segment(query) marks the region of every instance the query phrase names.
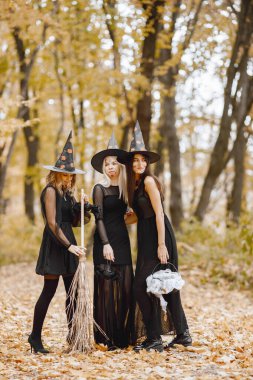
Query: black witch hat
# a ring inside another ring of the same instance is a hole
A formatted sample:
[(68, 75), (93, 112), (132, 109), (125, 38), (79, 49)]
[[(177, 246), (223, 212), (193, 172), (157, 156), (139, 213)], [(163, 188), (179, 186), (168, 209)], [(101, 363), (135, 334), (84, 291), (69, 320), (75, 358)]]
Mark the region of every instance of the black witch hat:
[[(138, 121), (137, 121), (134, 128), (133, 137), (130, 145), (130, 149), (127, 155), (127, 161), (130, 161), (132, 157), (136, 154), (141, 154), (148, 157), (149, 159), (149, 163), (153, 163), (157, 162), (160, 158), (160, 156), (158, 153), (150, 151), (146, 149), (143, 137), (140, 126)], [(124, 163), (123, 161), (120, 162)]]
[(74, 166), (73, 147), (71, 139), (72, 139), (72, 132), (71, 130), (68, 137), (62, 152), (56, 162), (54, 166), (48, 165), (43, 165), (43, 167), (49, 170), (58, 172), (62, 173), (75, 174), (82, 174), (86, 173), (83, 170), (77, 169)]
[(106, 150), (103, 150), (97, 153), (93, 156), (91, 160), (91, 164), (95, 170), (100, 171), (98, 172), (103, 173), (103, 162), (105, 158), (105, 157), (112, 156), (116, 156), (118, 161), (121, 162), (121, 161), (125, 161), (127, 156), (127, 152), (123, 150), (119, 149), (118, 145), (113, 132), (111, 136)]

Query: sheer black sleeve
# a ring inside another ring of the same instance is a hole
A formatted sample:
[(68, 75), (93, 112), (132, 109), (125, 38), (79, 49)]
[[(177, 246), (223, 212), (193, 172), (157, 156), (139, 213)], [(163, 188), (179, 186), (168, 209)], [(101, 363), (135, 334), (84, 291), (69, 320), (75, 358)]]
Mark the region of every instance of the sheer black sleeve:
[(45, 208), (45, 215), (46, 221), (50, 234), (55, 241), (66, 248), (68, 248), (71, 244), (61, 229), (56, 220), (56, 191), (53, 187), (48, 187), (45, 192), (44, 198)]
[[(72, 198), (73, 202), (72, 215), (73, 213), (72, 222), (72, 226), (75, 227), (80, 227), (81, 223), (81, 203), (76, 201), (75, 198)], [(91, 217), (90, 213), (86, 210), (84, 208), (84, 224), (86, 224), (90, 221)]]
[(109, 244), (108, 238), (103, 219), (103, 203), (104, 195), (102, 187), (100, 185), (96, 185), (93, 190), (93, 202), (97, 207), (98, 205), (98, 212), (96, 212), (95, 216), (96, 224), (98, 231), (99, 235), (103, 245)]

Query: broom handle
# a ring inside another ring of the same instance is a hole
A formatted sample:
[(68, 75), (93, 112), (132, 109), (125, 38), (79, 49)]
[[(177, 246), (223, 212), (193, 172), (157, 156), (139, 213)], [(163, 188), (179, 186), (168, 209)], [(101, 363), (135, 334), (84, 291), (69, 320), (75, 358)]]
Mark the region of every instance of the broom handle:
[(81, 189), (81, 247), (84, 248), (84, 189)]

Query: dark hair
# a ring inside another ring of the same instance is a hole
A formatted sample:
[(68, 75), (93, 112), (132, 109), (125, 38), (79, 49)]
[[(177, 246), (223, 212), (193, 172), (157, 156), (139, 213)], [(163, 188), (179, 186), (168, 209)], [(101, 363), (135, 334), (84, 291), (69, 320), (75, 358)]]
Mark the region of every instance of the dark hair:
[[(133, 171), (133, 165), (134, 155), (133, 155), (126, 165), (127, 179), (127, 184), (128, 202), (130, 207), (132, 207), (135, 188), (136, 186), (135, 174)], [(141, 176), (141, 179), (144, 181), (147, 176), (149, 176), (153, 178), (156, 184), (161, 196), (162, 202), (164, 198), (161, 184), (157, 177), (152, 174), (151, 174), (150, 170), (149, 157), (146, 155), (141, 153), (142, 156), (146, 158), (147, 164), (146, 168), (144, 172)]]

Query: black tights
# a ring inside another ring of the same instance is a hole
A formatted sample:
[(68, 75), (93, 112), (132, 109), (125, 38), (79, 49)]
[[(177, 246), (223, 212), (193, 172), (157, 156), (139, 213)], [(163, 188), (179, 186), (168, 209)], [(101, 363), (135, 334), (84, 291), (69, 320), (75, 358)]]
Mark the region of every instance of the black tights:
[[(47, 312), (49, 305), (55, 294), (59, 281), (59, 277), (55, 279), (50, 279), (44, 278), (44, 286), (41, 293), (39, 298), (35, 306), (34, 312), (34, 316), (32, 334), (33, 338), (41, 342), (41, 334), (43, 325)], [(70, 287), (73, 278), (73, 274), (69, 276), (63, 277), (64, 284), (66, 292), (66, 301), (65, 306), (68, 307), (69, 303), (69, 299), (68, 295)], [(68, 312), (67, 315), (68, 327), (70, 328), (72, 317), (73, 312)]]

